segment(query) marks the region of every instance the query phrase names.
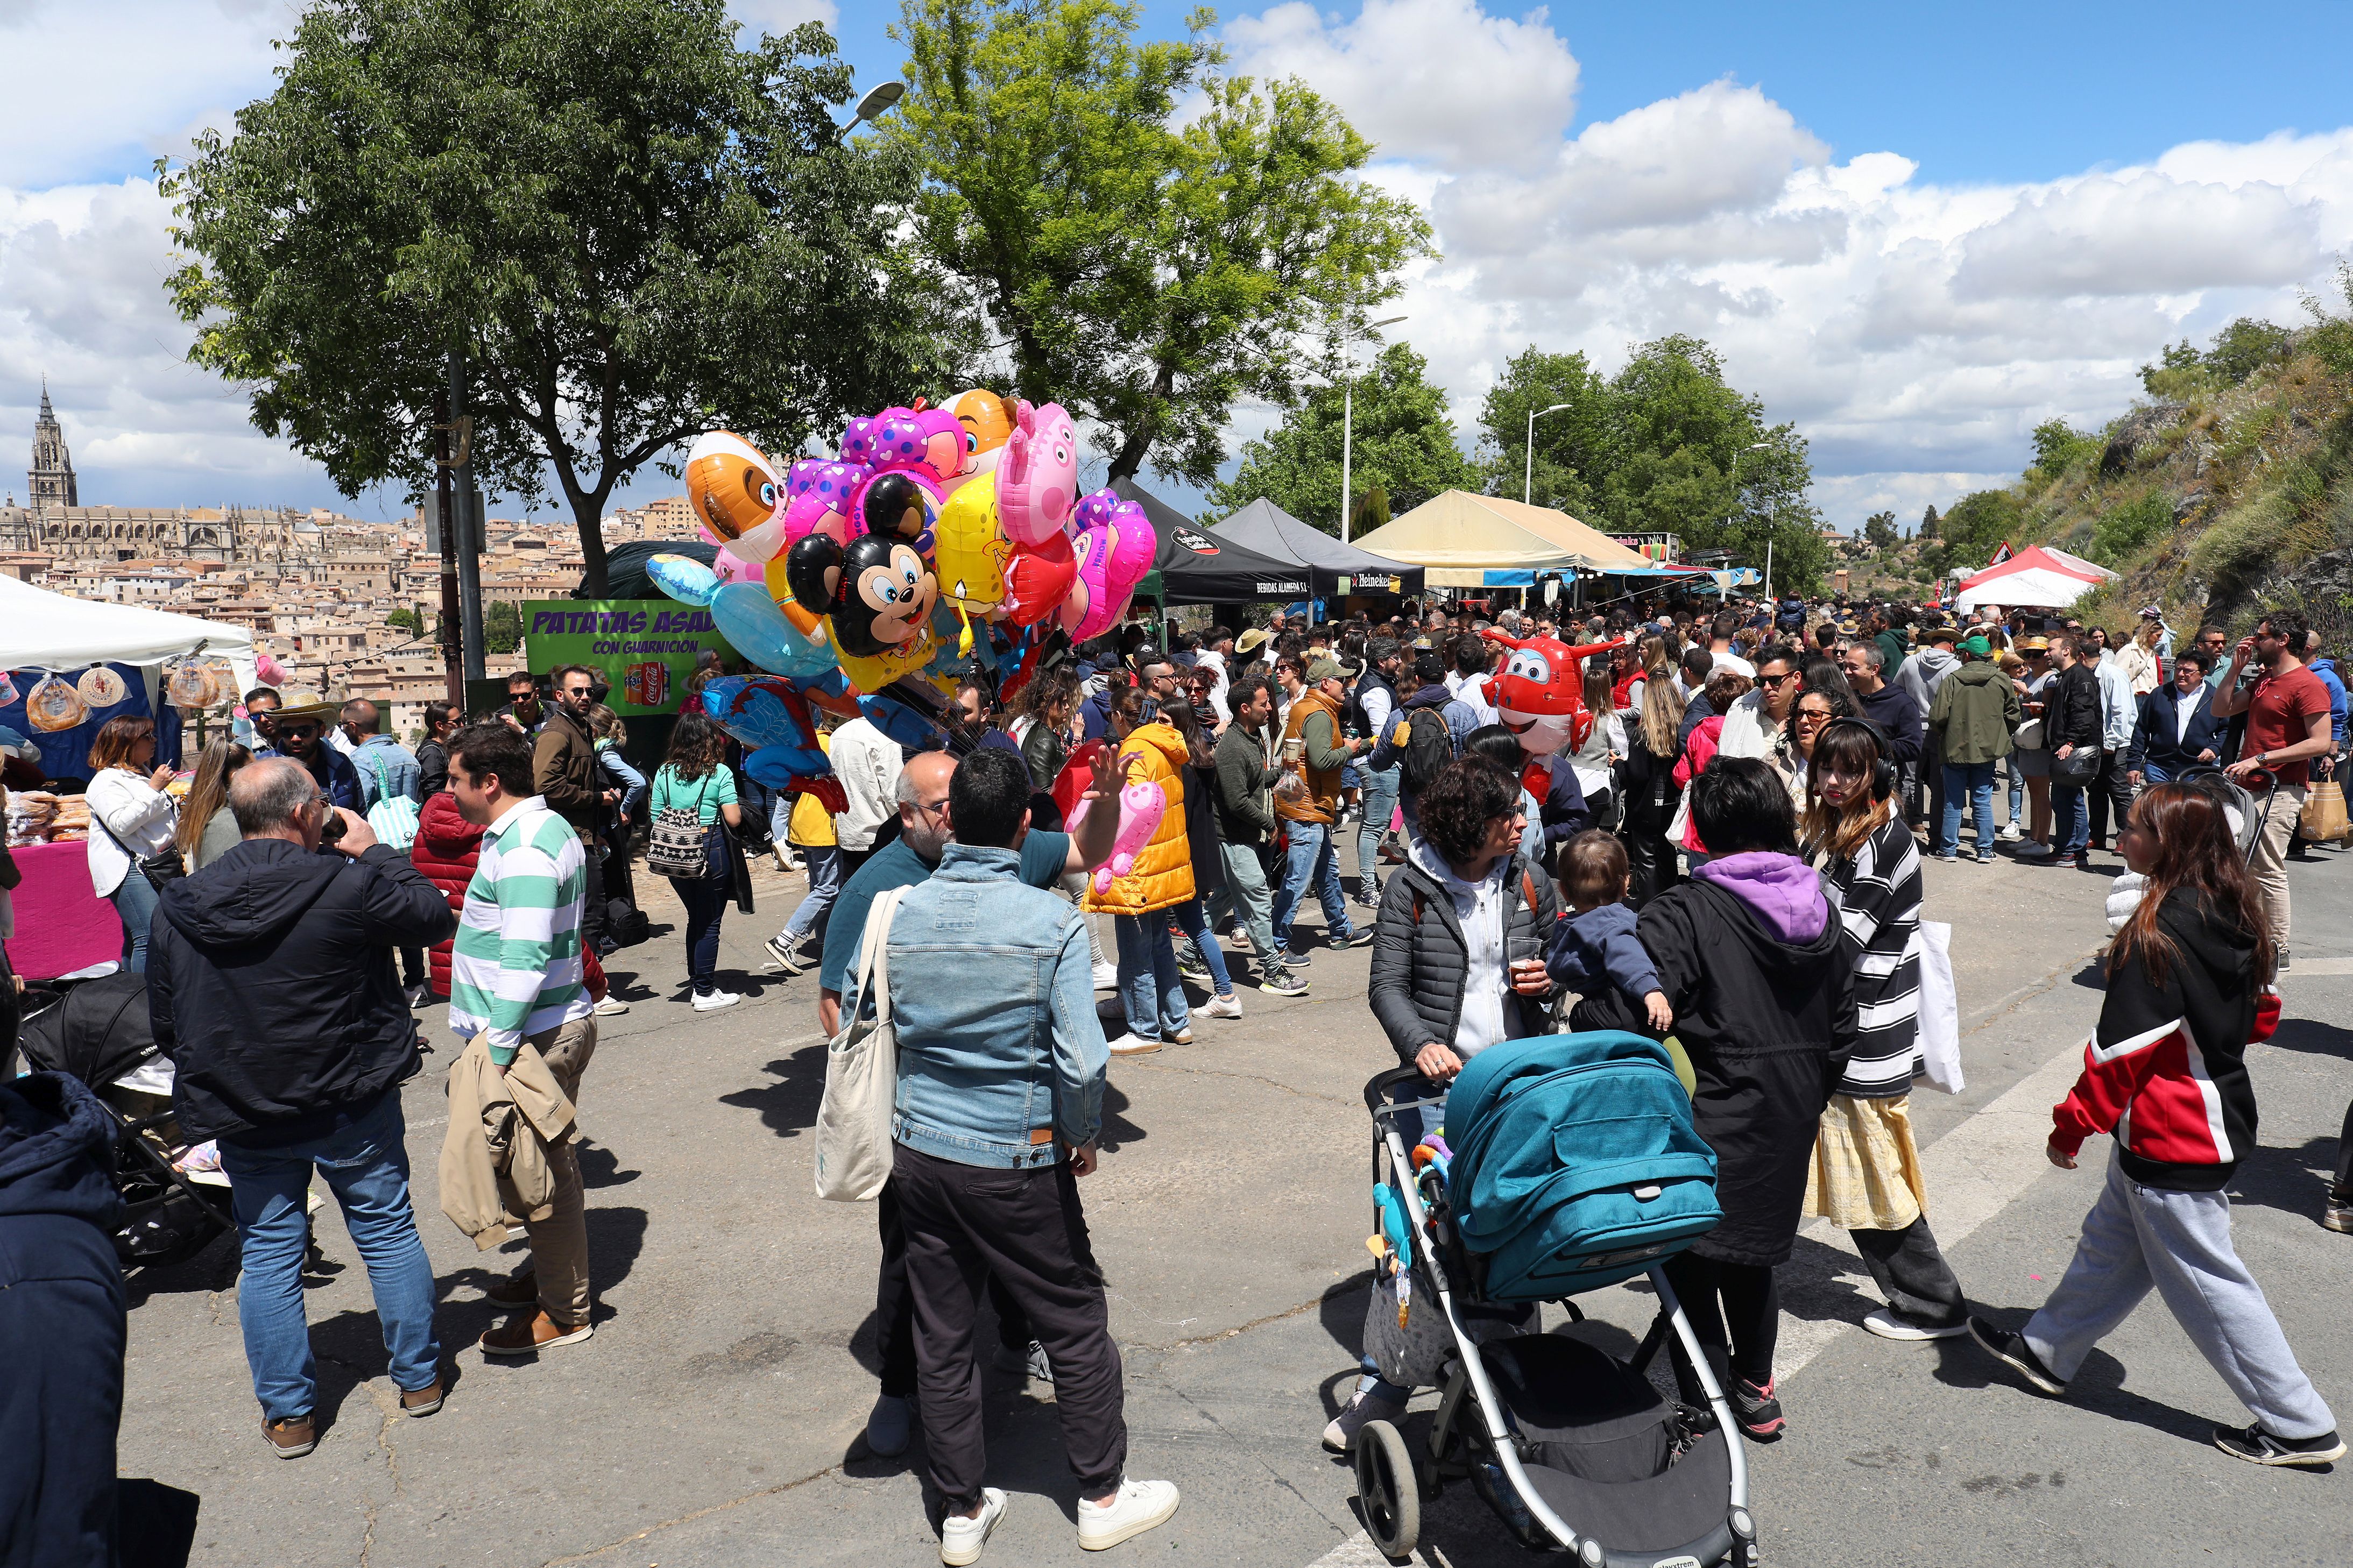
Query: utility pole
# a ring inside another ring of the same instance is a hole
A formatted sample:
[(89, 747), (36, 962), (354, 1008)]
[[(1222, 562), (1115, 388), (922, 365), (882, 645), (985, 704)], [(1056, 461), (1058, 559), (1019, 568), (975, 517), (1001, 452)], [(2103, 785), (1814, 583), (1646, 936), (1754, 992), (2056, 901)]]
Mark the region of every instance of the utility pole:
[(461, 605), (463, 661), (466, 679), (477, 680), (486, 678), (480, 564), (475, 544), (483, 525), (471, 462), (471, 426), (467, 404), (463, 353), (453, 350), (448, 353), (448, 396), (451, 418), (461, 432), (461, 446), (456, 460), (456, 487), (460, 499), (460, 545), (458, 556)]
[(441, 638), (444, 654), (447, 700), (461, 713), (466, 706), (462, 658), (458, 635), (459, 611), (459, 555), (452, 496), (448, 398), (446, 392), (436, 395), (434, 436), (441, 564)]

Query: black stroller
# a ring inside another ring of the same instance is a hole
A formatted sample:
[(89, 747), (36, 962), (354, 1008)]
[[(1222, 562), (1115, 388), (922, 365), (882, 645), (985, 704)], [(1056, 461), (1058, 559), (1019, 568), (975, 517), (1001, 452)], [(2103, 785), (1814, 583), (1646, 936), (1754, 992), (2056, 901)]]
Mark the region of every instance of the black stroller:
[[(1391, 1101), (1422, 1080), (1409, 1066), (1376, 1076), (1364, 1091), (1375, 1125), (1376, 1244), (1388, 1254), (1377, 1274), (1365, 1347), (1390, 1379), (1441, 1390), (1425, 1450), (1417, 1454), (1392, 1423), (1366, 1422), (1353, 1445), (1358, 1497), (1373, 1543), (1393, 1559), (1410, 1555), (1420, 1538), (1420, 1501), (1463, 1477), (1524, 1546), (1570, 1552), (1584, 1568), (1755, 1568), (1758, 1550), (1744, 1457), (1721, 1386), (1665, 1276), (1663, 1260), (1715, 1224), (1715, 1159), (1691, 1131), (1688, 1102), (1662, 1047), (1633, 1035), (1594, 1033), (1506, 1041), (1472, 1058), (1447, 1099), (1447, 1137), (1414, 1138), (1425, 1100)], [(1571, 1296), (1646, 1274), (1661, 1309), (1633, 1358), (1621, 1361), (1577, 1331), (1535, 1332), (1536, 1302), (1556, 1300), (1581, 1321)], [(1664, 1399), (1645, 1374), (1671, 1331), (1679, 1340), (1708, 1403), (1704, 1409)], [(1497, 1190), (1534, 1194), (1511, 1236), (1483, 1226), (1473, 1201)]]
[(144, 976), (119, 973), (79, 983), (25, 1018), (18, 1038), (25, 1059), (36, 1070), (62, 1072), (79, 1080), (105, 1103), (121, 1126), (114, 1145), (115, 1182), (127, 1210), (124, 1224), (112, 1239), (123, 1268), (166, 1266), (188, 1260), (233, 1225), (222, 1189), (206, 1190), (174, 1166), (156, 1142), (174, 1122), (171, 1110), (142, 1115), (132, 1095), (116, 1083), (159, 1054), (150, 1027)]

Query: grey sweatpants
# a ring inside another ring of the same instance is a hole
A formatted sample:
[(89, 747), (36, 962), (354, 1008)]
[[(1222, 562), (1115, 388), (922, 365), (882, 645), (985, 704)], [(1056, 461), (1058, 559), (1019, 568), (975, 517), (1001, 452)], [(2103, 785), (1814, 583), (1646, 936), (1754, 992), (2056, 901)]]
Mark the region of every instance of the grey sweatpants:
[(2022, 1335), (2040, 1361), (2062, 1380), (2072, 1379), (2094, 1344), (2126, 1319), (2154, 1286), (2192, 1342), (2265, 1430), (2288, 1440), (2317, 1436), (2336, 1429), (2333, 1416), (2298, 1364), (2261, 1289), (2236, 1254), (2231, 1240), (2229, 1200), (2223, 1192), (2176, 1192), (2132, 1183), (2112, 1153), (2103, 1190), (2085, 1219), (2077, 1250), (2059, 1287), (2027, 1323)]

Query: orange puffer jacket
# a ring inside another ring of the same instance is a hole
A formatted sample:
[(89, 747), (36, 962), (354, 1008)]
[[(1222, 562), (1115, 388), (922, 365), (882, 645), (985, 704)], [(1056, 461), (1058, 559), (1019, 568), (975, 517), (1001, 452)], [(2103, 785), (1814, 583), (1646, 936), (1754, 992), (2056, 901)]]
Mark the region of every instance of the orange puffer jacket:
[(1092, 882), (1083, 906), (1090, 910), (1134, 915), (1171, 908), (1197, 896), (1186, 824), (1184, 771), (1189, 754), (1184, 738), (1172, 725), (1155, 721), (1134, 730), (1121, 749), (1121, 756), (1139, 759), (1125, 773), (1126, 782), (1155, 784), (1163, 791), (1166, 805), (1157, 830), (1139, 854), (1130, 873), (1115, 879), (1106, 893), (1095, 894)]

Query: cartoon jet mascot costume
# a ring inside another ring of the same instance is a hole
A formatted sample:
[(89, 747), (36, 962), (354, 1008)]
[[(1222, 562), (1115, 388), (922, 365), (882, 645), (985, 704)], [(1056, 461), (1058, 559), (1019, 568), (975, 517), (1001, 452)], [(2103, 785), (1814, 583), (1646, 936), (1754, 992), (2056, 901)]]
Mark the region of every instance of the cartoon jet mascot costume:
[(1558, 845), (1591, 826), (1591, 813), (1565, 752), (1573, 752), (1588, 739), (1596, 717), (1583, 705), (1581, 659), (1620, 647), (1620, 640), (1575, 647), (1544, 636), (1516, 639), (1490, 627), (1482, 635), (1511, 650), (1496, 681), (1496, 702), (1502, 721), (1518, 740), (1525, 761), (1522, 786), (1539, 801), (1548, 865)]

